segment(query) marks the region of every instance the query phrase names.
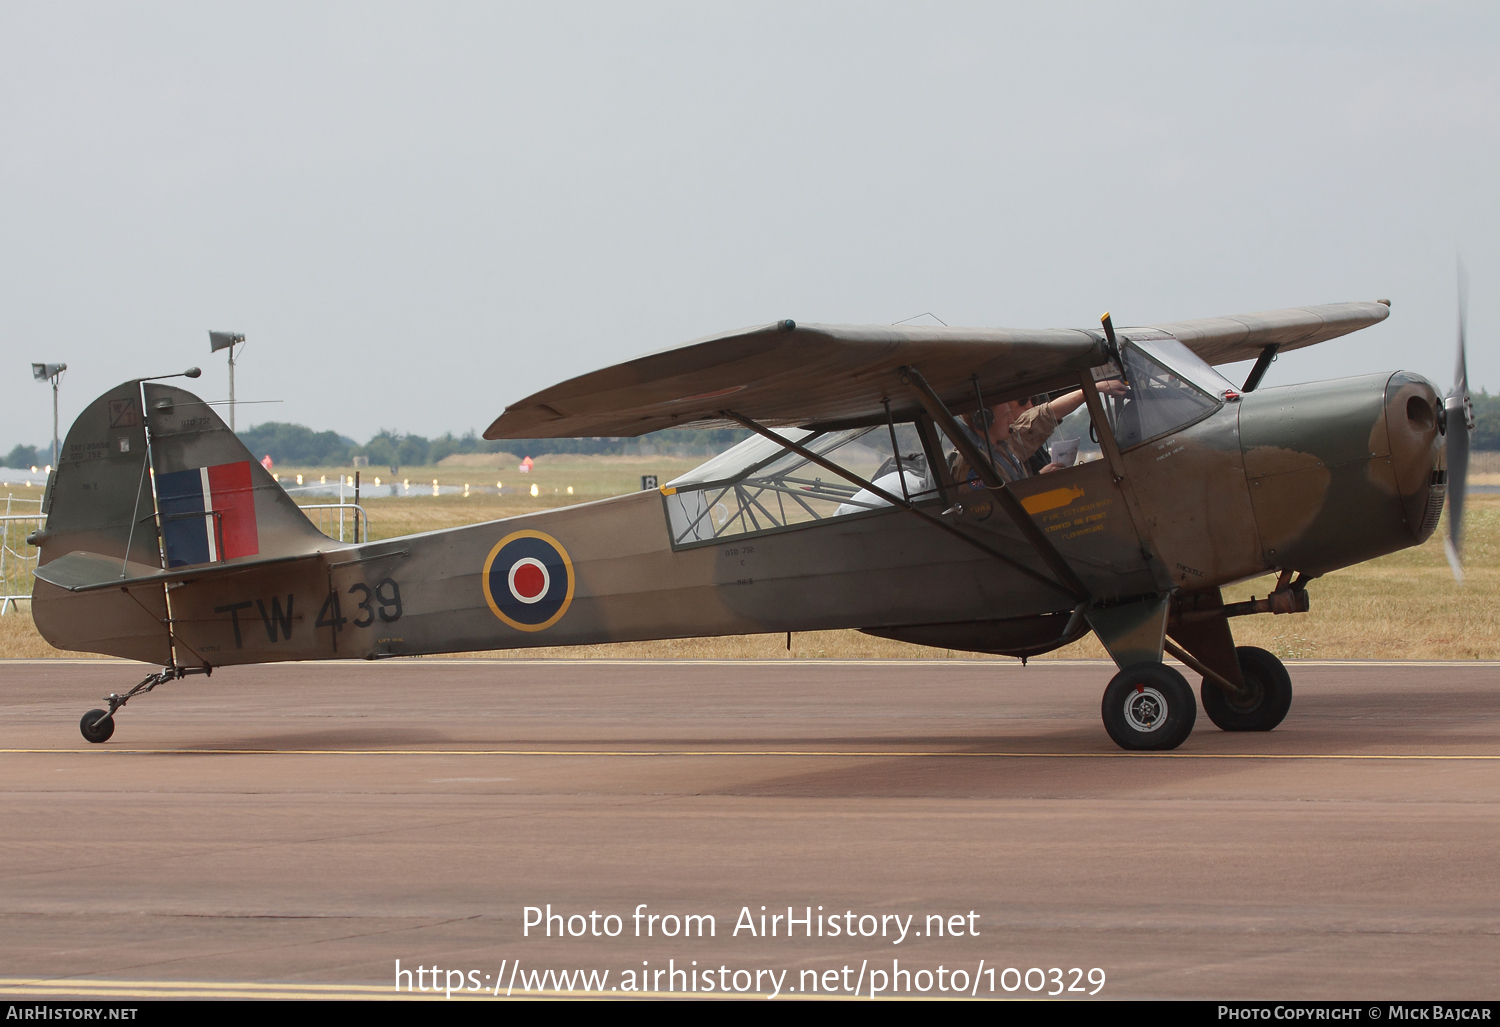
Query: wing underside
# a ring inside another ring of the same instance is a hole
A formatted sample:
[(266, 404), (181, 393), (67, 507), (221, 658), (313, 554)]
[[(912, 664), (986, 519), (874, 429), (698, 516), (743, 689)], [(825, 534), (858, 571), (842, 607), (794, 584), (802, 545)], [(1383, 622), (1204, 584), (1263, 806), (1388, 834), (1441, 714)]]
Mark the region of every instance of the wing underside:
[(1388, 301), (1354, 302), (1303, 307), (1155, 325), (1154, 329), (1171, 334), (1207, 362), (1214, 365), (1254, 359), (1269, 345), (1276, 345), (1281, 353), (1326, 341), (1378, 323), (1388, 316), (1390, 308)]
[[(917, 404), (903, 377), (903, 367), (915, 367), (946, 402), (971, 409), (979, 393), (989, 402), (1067, 386), (1083, 371), (1109, 360), (1103, 333), (1097, 330), (1030, 330), (912, 326), (801, 325), (786, 320), (715, 336), (582, 375), (514, 403), (484, 432), (485, 439), (635, 436), (666, 428), (724, 426), (726, 409), (769, 426), (827, 426), (869, 423), (885, 419), (887, 406), (898, 419), (917, 412)], [(1383, 320), (1389, 309), (1385, 303), (1345, 303), (1156, 325), (1146, 331), (1170, 333), (1212, 365), (1257, 357), (1270, 344), (1286, 351), (1324, 341)], [(1131, 328), (1119, 331), (1128, 340)]]

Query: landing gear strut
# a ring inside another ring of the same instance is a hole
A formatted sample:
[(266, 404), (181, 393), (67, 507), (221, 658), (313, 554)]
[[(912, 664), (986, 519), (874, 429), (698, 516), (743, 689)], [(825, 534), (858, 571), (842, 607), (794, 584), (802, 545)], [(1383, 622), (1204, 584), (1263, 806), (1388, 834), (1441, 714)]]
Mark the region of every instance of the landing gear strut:
[(148, 675), (143, 681), (124, 694), (112, 693), (103, 700), (108, 703), (108, 710), (94, 709), (84, 714), (80, 722), (80, 730), (84, 738), (91, 743), (103, 743), (111, 737), (114, 731), (114, 714), (133, 697), (149, 692), (159, 685), (174, 680), (178, 680), (192, 674), (210, 675), (213, 671), (211, 666), (193, 667), (168, 666), (160, 672)]

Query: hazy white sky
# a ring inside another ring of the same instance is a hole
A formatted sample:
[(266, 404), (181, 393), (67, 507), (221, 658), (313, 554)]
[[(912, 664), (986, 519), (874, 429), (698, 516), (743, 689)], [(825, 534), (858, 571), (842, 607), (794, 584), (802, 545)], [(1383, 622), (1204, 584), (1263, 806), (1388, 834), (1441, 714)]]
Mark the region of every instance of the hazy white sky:
[(246, 333), (238, 397), (285, 402), (240, 409), (240, 424), (285, 419), (364, 438), (383, 427), (429, 435), (483, 428), (508, 402), (574, 374), (713, 332), (776, 319), (883, 324), (930, 310), (952, 325), (1091, 326), (1105, 308), (1129, 325), (1320, 302), (1390, 297), (1394, 311), (1385, 325), (1279, 360), (1267, 384), (1406, 367), (1451, 382), (1456, 251), (1469, 262), (1472, 382), (1499, 388), (1500, 5), (1423, 3), (1153, 4), (776, 3), (286, 4), (0, 3), (0, 331), (11, 400), (0, 407), (0, 450), (50, 436), (50, 390), (29, 380), (29, 361), (67, 361), (62, 421), (116, 381), (203, 364), (197, 390), (212, 400), (228, 392), (222, 356), (208, 357), (208, 328)]

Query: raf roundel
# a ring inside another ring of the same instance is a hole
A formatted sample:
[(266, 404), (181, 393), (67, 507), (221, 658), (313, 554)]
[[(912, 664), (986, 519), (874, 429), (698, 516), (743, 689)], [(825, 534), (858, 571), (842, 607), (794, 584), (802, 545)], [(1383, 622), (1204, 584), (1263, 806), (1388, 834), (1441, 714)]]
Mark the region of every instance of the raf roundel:
[(573, 565), (565, 550), (557, 540), (544, 533), (532, 530), (523, 530), (505, 536), (490, 551), (483, 570), (482, 585), (487, 603), (494, 614), (507, 625), (522, 631), (540, 631), (552, 626), (565, 614), (573, 597), (575, 583)]

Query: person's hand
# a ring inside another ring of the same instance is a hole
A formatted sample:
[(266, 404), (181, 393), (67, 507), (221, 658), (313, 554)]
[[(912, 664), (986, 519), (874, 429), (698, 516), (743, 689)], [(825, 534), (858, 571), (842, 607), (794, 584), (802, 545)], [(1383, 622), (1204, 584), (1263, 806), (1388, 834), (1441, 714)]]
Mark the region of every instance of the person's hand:
[(1117, 379), (1096, 382), (1097, 391), (1102, 395), (1107, 395), (1115, 397), (1123, 397), (1127, 395), (1129, 390), (1127, 385), (1123, 380)]
[(1063, 469), (1068, 465), (1053, 462), (1043, 466), (1038, 473), (1043, 474)]

